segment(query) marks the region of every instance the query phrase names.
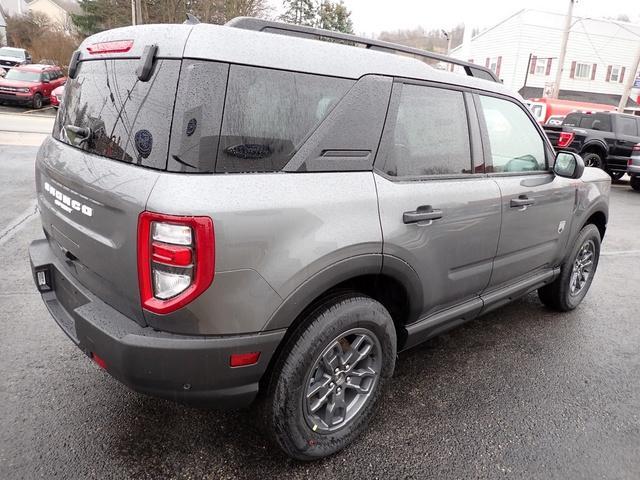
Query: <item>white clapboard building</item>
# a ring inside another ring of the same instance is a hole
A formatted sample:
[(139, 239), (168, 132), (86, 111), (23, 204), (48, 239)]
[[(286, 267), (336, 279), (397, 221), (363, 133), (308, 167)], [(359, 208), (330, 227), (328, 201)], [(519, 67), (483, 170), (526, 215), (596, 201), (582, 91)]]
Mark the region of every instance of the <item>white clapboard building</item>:
[[(453, 57), (490, 67), (508, 87), (519, 92), (526, 98), (542, 97), (549, 91), (555, 79), (565, 16), (561, 14), (530, 9), (524, 9), (476, 35), (467, 45), (460, 46), (450, 53)], [(638, 75), (630, 70), (640, 37), (640, 25), (612, 20), (574, 17), (572, 21), (561, 85), (560, 98), (618, 105), (627, 75)], [(628, 107), (637, 107), (638, 89), (634, 89)]]

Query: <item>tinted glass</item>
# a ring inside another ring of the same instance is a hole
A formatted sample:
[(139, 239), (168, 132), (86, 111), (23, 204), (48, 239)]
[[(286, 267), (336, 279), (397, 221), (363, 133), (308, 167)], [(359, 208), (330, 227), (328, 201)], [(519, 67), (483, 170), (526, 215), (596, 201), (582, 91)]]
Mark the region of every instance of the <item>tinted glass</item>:
[(354, 81), (313, 75), (242, 66), (231, 66), (229, 76), (216, 171), (227, 172), (278, 171), (288, 162), (306, 138), (319, 124), (346, 93)]
[(617, 117), (618, 129), (618, 133), (623, 135), (638, 136), (637, 124), (635, 119), (621, 116)]
[(180, 60), (158, 60), (155, 64), (153, 76), (146, 82), (139, 81), (135, 72), (139, 60), (108, 60), (86, 61), (80, 63), (76, 78), (67, 80), (65, 91), (65, 101), (57, 117), (53, 134), (55, 138), (86, 151), (114, 159), (138, 165), (161, 169), (166, 168), (167, 154), (176, 87), (180, 68)]
[(580, 120), (579, 127), (587, 129), (592, 129), (602, 131), (611, 131), (611, 119), (609, 115), (598, 113), (594, 114), (584, 114)]
[(479, 96), (486, 124), (489, 139), (492, 165), (487, 167), (487, 171), (498, 172), (520, 172), (546, 170), (546, 163), (544, 143), (542, 138), (531, 120), (522, 108), (513, 102), (493, 97)]
[(184, 60), (180, 75), (180, 79), (176, 101), (171, 137), (170, 153), (167, 167), (169, 171), (205, 173), (214, 171), (218, 147), (229, 64), (197, 60)]
[(385, 134), (386, 162), (383, 170), (389, 175), (403, 177), (407, 176), (468, 173), (471, 171), (471, 158), (467, 117), (464, 99), (461, 92), (423, 86), (403, 84), (401, 92), (396, 119), (387, 119), (387, 130)]

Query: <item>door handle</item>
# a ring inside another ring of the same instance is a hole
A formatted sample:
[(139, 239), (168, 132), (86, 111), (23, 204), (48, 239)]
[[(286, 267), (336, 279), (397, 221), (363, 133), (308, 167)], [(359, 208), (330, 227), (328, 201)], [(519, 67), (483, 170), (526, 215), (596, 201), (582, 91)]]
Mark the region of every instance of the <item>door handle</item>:
[(443, 217), (443, 212), (439, 209), (434, 209), (429, 205), (419, 207), (414, 211), (403, 212), (403, 223), (407, 224), (420, 222), (425, 221), (430, 221), (439, 219)]
[(530, 198), (524, 195), (520, 195), (518, 198), (514, 198), (510, 200), (510, 207), (513, 208), (517, 208), (530, 206), (535, 204), (535, 199)]

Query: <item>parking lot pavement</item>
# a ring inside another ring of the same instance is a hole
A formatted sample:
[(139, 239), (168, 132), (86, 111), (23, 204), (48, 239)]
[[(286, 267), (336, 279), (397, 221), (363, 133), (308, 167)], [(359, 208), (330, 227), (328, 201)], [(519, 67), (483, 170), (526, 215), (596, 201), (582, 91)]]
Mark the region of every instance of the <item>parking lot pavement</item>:
[[(366, 434), (345, 451), (321, 462), (304, 464), (286, 459), (266, 444), (256, 426), (258, 420), (252, 412), (220, 412), (189, 408), (133, 393), (93, 365), (65, 336), (53, 322), (32, 285), (27, 256), (28, 242), (42, 234), (37, 218), (29, 218), (12, 232), (0, 249), (0, 426), (0, 479), (63, 478), (337, 478), (516, 478), (563, 479), (596, 478), (637, 479), (640, 466), (640, 296), (639, 194), (623, 184), (613, 186), (610, 224), (599, 269), (589, 295), (576, 311), (560, 315), (544, 309), (534, 294), (400, 355), (394, 377), (384, 395), (379, 412)], [(33, 196), (32, 176), (34, 148), (4, 147), (0, 152), (0, 232)], [(12, 158), (10, 180), (5, 173), (7, 158)]]

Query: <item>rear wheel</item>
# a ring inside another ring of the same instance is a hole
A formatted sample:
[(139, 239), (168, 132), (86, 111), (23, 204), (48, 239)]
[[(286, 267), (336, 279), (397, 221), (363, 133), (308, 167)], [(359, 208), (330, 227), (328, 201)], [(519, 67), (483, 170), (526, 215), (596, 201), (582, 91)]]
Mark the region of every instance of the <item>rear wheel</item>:
[(559, 276), (554, 282), (539, 289), (538, 294), (541, 301), (548, 307), (561, 311), (570, 311), (577, 307), (586, 295), (589, 289), (596, 271), (599, 259), (601, 241), (599, 231), (595, 225), (589, 224), (582, 229), (569, 255), (561, 266), (561, 272)]
[(585, 166), (589, 167), (593, 167), (603, 169), (604, 163), (602, 157), (599, 153), (595, 152), (586, 152), (582, 155)]
[(311, 313), (286, 344), (281, 357), (277, 361), (263, 406), (268, 436), (288, 455), (299, 460), (312, 460), (333, 454), (345, 447), (361, 434), (371, 419), (386, 380), (393, 374), (396, 352), (396, 332), (391, 318), (385, 307), (373, 299), (357, 294), (344, 294), (326, 301)]
[(43, 98), (41, 94), (40, 93), (36, 93), (33, 98), (32, 101), (32, 107), (35, 109), (41, 109), (43, 105)]
[(640, 176), (636, 175), (635, 175), (631, 177), (630, 182), (630, 186), (636, 191), (640, 191)]

